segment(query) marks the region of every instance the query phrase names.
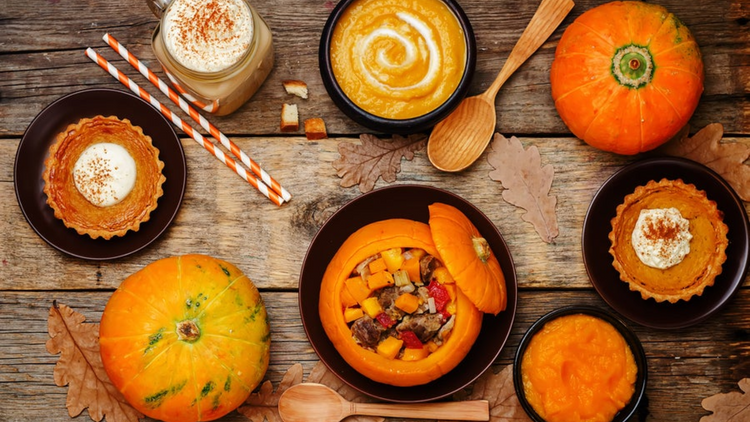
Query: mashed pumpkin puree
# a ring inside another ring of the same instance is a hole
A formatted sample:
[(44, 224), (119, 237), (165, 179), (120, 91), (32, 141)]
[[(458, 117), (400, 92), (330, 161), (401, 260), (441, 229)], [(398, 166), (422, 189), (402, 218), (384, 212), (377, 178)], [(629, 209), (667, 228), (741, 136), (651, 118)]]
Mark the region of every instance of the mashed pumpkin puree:
[(525, 396), (536, 412), (548, 422), (568, 422), (572, 421), (605, 422), (611, 421), (615, 414), (627, 404), (633, 394), (637, 373), (637, 368), (632, 351), (619, 331), (607, 322), (590, 315), (576, 314), (559, 317), (549, 322), (534, 335), (523, 355), (521, 369)]
[(445, 102), (456, 89), (462, 77), (466, 65), (467, 49), (463, 31), (457, 19), (450, 9), (440, 0), (355, 0), (347, 8), (339, 19), (333, 32), (330, 54), (334, 77), (347, 97), (363, 110), (380, 117), (394, 119), (406, 119), (421, 116), (435, 109)]

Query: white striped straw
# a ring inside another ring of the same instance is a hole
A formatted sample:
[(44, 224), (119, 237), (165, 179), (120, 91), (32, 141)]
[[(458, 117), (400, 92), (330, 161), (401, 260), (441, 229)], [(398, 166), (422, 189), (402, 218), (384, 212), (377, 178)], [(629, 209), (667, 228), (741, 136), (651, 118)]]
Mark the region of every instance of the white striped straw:
[(103, 40), (135, 68), (155, 86), (163, 93), (167, 96), (205, 130), (207, 131), (236, 157), (240, 159), (254, 173), (260, 177), (262, 181), (270, 187), (286, 201), (291, 200), (291, 194), (266, 172), (253, 160), (248, 156), (235, 144), (230, 140), (212, 124), (195, 110), (163, 81), (113, 37), (107, 33), (103, 36)]
[(100, 66), (133, 92), (156, 108), (168, 119), (211, 153), (219, 160), (256, 188), (273, 202), (279, 206), (284, 202), (282, 198), (261, 181), (237, 164), (232, 158), (227, 156), (211, 142), (204, 137), (176, 115), (170, 109), (163, 105), (146, 91), (141, 88), (133, 81), (105, 59), (98, 54), (91, 48), (87, 48), (86, 54), (89, 58)]

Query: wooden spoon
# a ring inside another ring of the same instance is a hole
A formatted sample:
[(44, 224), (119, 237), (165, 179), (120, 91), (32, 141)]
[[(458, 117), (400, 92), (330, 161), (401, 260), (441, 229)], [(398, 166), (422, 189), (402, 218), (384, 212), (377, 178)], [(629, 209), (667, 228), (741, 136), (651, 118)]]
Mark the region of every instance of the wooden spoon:
[(489, 421), (489, 405), (487, 400), (436, 403), (398, 404), (376, 403), (360, 403), (350, 402), (342, 397), (335, 391), (325, 385), (313, 383), (302, 383), (293, 386), (286, 390), (279, 399), (278, 406), (279, 415), (284, 422), (337, 422), (351, 415), (361, 415), (391, 417), (403, 417), (425, 419)]
[(541, 4), (510, 54), (497, 77), (488, 89), (482, 94), (464, 99), (448, 117), (436, 125), (430, 136), (427, 147), (427, 154), (432, 164), (437, 168), (444, 171), (453, 172), (462, 170), (469, 166), (480, 156), (487, 146), (495, 129), (496, 121), (495, 98), (500, 88), (513, 73), (543, 44), (559, 25), (574, 5), (573, 0), (542, 0)]

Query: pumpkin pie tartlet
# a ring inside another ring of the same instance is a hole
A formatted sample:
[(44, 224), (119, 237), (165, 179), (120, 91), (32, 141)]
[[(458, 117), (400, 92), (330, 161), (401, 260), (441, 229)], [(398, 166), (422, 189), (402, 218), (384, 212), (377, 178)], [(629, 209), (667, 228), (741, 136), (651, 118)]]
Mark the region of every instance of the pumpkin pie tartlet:
[(153, 146), (151, 138), (143, 133), (140, 127), (132, 125), (129, 120), (115, 117), (96, 116), (92, 118), (85, 118), (67, 127), (50, 147), (43, 174), (44, 192), (47, 196), (47, 202), (54, 211), (55, 217), (62, 220), (66, 227), (72, 228), (82, 235), (88, 235), (94, 239), (101, 237), (105, 239), (124, 235), (129, 231), (138, 231), (141, 223), (149, 220), (151, 212), (157, 207), (157, 201), (163, 194), (162, 186), (166, 179), (162, 172), (164, 164), (159, 158), (159, 150)]
[(631, 290), (639, 292), (644, 299), (652, 298), (659, 302), (667, 301), (673, 303), (682, 300), (688, 301), (692, 296), (702, 294), (705, 287), (713, 285), (715, 279), (722, 271), (722, 265), (726, 260), (727, 235), (728, 229), (723, 221), (723, 214), (717, 207), (715, 202), (708, 199), (705, 192), (679, 179), (675, 180), (663, 179), (659, 182), (650, 181), (644, 186), (637, 187), (633, 193), (626, 196), (623, 203), (617, 207), (617, 215), (611, 220), (612, 230), (609, 234), (611, 245), (609, 252), (614, 257), (613, 265), (620, 274), (621, 280), (629, 284)]

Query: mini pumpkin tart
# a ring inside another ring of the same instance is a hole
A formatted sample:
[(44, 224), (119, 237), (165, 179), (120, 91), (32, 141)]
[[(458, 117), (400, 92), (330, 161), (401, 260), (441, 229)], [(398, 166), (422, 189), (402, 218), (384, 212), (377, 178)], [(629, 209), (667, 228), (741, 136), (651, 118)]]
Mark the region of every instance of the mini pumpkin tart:
[[(495, 314), (505, 309), (506, 297), (505, 282), (499, 263), (468, 218), (456, 208), (443, 204), (434, 204), (429, 207), (431, 224), (405, 219), (392, 219), (375, 222), (361, 228), (347, 238), (328, 265), (321, 284), (319, 312), (325, 333), (346, 362), (359, 372), (374, 381), (397, 386), (411, 386), (425, 384), (438, 378), (450, 371), (466, 356), (479, 334), (483, 311)], [(478, 293), (495, 298), (479, 298)]]
[(44, 191), (47, 196), (47, 202), (54, 211), (55, 217), (62, 220), (66, 227), (75, 229), (79, 234), (97, 238), (109, 239), (114, 236), (123, 236), (129, 230), (138, 231), (141, 223), (149, 220), (150, 214), (157, 206), (157, 201), (163, 194), (162, 186), (166, 179), (162, 172), (164, 164), (159, 158), (159, 150), (153, 146), (151, 138), (143, 133), (142, 129), (126, 119), (121, 120), (114, 116), (81, 119), (78, 123), (69, 125), (57, 138), (50, 148), (43, 175)]
[(705, 192), (697, 189), (694, 185), (684, 183), (681, 179), (673, 180), (663, 179), (659, 182), (650, 181), (644, 186), (637, 187), (633, 193), (626, 196), (623, 203), (617, 207), (617, 215), (611, 220), (612, 230), (609, 234), (611, 245), (609, 252), (614, 258), (613, 265), (620, 274), (621, 280), (628, 283), (631, 290), (639, 292), (644, 299), (652, 298), (659, 302), (667, 301), (674, 303), (680, 300), (688, 300), (695, 295), (701, 295), (705, 287), (713, 285), (716, 277), (722, 272), (722, 265), (726, 259), (727, 236), (728, 228), (723, 222), (723, 215), (714, 202), (708, 199)]

